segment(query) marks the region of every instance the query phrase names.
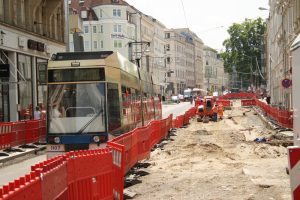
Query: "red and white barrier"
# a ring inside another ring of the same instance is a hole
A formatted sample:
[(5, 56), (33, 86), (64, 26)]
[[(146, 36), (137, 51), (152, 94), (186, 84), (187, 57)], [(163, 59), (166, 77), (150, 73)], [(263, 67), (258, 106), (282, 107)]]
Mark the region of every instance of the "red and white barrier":
[(296, 146), (291, 146), (289, 147), (288, 148), (288, 156), (289, 166), (290, 182), (292, 197), (293, 200), (299, 200), (300, 198), (300, 147)]

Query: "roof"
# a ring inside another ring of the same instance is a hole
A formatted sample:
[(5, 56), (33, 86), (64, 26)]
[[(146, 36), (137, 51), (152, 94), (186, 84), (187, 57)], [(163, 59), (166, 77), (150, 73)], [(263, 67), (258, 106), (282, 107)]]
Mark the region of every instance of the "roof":
[(96, 14), (92, 8), (101, 5), (124, 5), (129, 6), (129, 5), (126, 1), (120, 0), (85, 0), (83, 4), (80, 4), (78, 0), (71, 0), (71, 5), (70, 3), (69, 9), (73, 12), (77, 11), (77, 13), (80, 13), (80, 11), (87, 11), (87, 18), (84, 18), (83, 21), (97, 21), (98, 19), (97, 15)]
[(87, 4), (89, 4), (90, 7), (95, 7), (101, 5), (129, 5), (126, 1), (120, 0), (86, 0)]

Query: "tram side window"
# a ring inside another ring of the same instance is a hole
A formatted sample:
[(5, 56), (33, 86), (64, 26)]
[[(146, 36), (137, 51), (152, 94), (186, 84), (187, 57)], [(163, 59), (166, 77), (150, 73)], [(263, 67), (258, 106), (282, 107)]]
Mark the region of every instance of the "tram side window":
[(119, 97), (118, 84), (110, 83), (108, 83), (107, 86), (107, 93), (108, 111), (108, 130), (111, 131), (112, 131), (120, 127), (121, 127), (120, 110), (120, 104)]

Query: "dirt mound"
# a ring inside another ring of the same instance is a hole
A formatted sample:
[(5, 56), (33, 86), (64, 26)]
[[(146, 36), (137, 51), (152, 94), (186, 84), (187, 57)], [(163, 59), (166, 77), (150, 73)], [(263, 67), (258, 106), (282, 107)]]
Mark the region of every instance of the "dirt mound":
[(219, 146), (215, 144), (211, 143), (206, 143), (208, 144), (199, 144), (200, 148), (201, 148), (207, 153), (218, 153), (223, 152), (223, 149)]
[(212, 135), (212, 133), (207, 131), (208, 130), (197, 130), (192, 132), (194, 133), (192, 134), (199, 135)]

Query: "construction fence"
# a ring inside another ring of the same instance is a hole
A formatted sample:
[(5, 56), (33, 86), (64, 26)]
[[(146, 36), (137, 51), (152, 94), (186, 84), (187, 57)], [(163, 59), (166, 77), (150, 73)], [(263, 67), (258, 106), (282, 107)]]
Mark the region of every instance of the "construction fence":
[(4, 122), (0, 123), (0, 150), (7, 149), (14, 147), (32, 143), (35, 143), (41, 141), (45, 142), (46, 132), (46, 120), (26, 120), (28, 121), (8, 122)]
[(86, 150), (67, 153), (53, 158), (37, 164), (31, 167), (31, 172), (10, 183), (0, 188), (0, 200), (42, 200), (40, 199), (50, 200), (54, 199), (63, 200), (67, 199), (74, 200), (123, 200), (124, 177), (129, 171), (134, 166), (139, 162), (150, 157), (150, 153), (152, 148), (163, 139), (167, 138), (169, 130), (173, 128), (178, 128), (188, 124), (190, 119), (195, 116), (197, 110), (196, 107), (192, 107), (182, 115), (178, 116), (173, 120), (172, 114), (166, 119), (152, 121), (145, 126), (137, 128), (114, 139), (108, 142), (106, 148), (94, 150)]

